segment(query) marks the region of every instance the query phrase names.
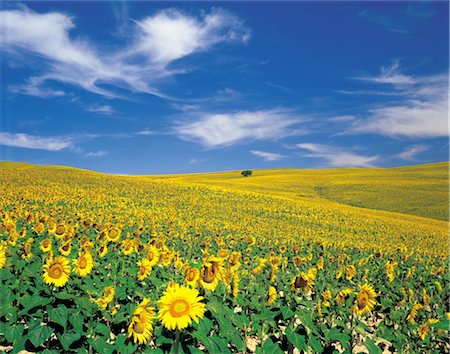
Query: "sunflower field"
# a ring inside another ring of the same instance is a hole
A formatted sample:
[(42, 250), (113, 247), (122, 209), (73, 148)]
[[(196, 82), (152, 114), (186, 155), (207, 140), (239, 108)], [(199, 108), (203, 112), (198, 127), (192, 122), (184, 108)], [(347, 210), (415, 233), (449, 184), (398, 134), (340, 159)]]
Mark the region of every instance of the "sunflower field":
[[(378, 175), (376, 183), (364, 176), (355, 183), (355, 204), (351, 205), (351, 189), (336, 171), (332, 178), (319, 170), (315, 178), (290, 171), (254, 171), (253, 177), (243, 178), (239, 173), (142, 177), (109, 175), (64, 167), (46, 167), (15, 163), (0, 163), (0, 350), (15, 353), (22, 351), (49, 353), (293, 353), (445, 353), (449, 351), (450, 297), (448, 263), (448, 221), (443, 217), (448, 211), (448, 172), (448, 164), (442, 164), (426, 179), (416, 171), (400, 171), (401, 179), (413, 181), (406, 187), (391, 184)], [(414, 185), (420, 196), (416, 202), (407, 190)], [(384, 189), (395, 191), (396, 204)], [(372, 199), (363, 197), (358, 191), (366, 191)]]

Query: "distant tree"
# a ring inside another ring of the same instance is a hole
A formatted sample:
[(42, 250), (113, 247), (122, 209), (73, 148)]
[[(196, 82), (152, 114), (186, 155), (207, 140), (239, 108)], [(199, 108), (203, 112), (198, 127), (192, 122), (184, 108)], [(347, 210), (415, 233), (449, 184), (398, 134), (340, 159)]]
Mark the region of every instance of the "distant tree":
[(252, 175), (252, 171), (250, 170), (245, 170), (240, 173), (245, 177), (248, 177)]

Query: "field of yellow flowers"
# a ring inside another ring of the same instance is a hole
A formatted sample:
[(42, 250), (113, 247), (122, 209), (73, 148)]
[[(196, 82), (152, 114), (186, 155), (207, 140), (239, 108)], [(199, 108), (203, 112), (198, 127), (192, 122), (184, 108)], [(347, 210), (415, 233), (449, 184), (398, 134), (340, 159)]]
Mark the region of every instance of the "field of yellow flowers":
[(277, 353), (405, 352), (410, 353), (448, 353), (449, 308), (448, 235), (448, 163), (395, 169), (357, 169), (312, 171), (286, 170), (254, 171), (253, 176), (245, 178), (239, 172), (143, 177), (109, 175), (63, 167), (46, 167), (0, 161), (0, 350), (17, 353), (22, 350), (46, 353), (74, 352), (109, 353), (232, 353), (236, 352)]

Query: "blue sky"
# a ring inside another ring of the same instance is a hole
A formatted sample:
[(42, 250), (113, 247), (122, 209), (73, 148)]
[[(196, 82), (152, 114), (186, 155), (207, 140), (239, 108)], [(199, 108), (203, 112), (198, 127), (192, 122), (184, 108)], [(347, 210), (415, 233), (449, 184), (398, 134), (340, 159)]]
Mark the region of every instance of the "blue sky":
[(385, 167), (443, 161), (448, 161), (448, 134), (449, 10), (447, 2), (257, 2), (35, 2), (1, 2), (0, 7), (1, 95), (0, 160), (66, 165), (111, 173), (138, 174), (181, 173), (235, 169), (353, 167)]

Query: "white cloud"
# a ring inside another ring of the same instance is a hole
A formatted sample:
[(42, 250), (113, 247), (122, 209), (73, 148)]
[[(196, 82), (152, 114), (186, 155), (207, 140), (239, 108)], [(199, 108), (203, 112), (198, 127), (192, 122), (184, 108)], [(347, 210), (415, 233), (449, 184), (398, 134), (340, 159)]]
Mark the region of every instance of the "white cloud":
[(449, 135), (448, 118), (448, 74), (421, 76), (408, 76), (400, 74), (400, 68), (398, 62), (392, 66), (383, 70), (380, 76), (366, 79), (375, 83), (384, 83), (392, 85), (392, 93), (398, 95), (398, 99), (377, 104), (368, 111), (365, 118), (356, 119), (351, 125), (350, 132), (357, 133), (372, 133), (395, 137), (422, 138), (445, 137)]
[(417, 145), (412, 145), (406, 148), (399, 154), (398, 153), (398, 157), (404, 160), (410, 161), (414, 161), (415, 160), (417, 155), (424, 152), (429, 150), (430, 146), (429, 145), (421, 144), (415, 144)]
[(4, 132), (0, 132), (0, 145), (23, 148), (44, 150), (51, 151), (58, 151), (71, 148), (73, 147), (73, 143), (70, 138), (52, 137), (43, 137), (30, 135), (22, 133), (12, 134)]
[(367, 156), (361, 155), (339, 148), (327, 145), (322, 144), (304, 143), (295, 145), (299, 148), (309, 151), (311, 153), (302, 156), (313, 158), (320, 158), (326, 160), (330, 166), (337, 167), (374, 167), (373, 163), (377, 161), (380, 158), (377, 156)]
[(262, 158), (266, 161), (277, 161), (283, 159), (285, 156), (275, 153), (267, 152), (256, 150), (251, 150), (250, 152), (254, 155)]
[(47, 87), (43, 87), (42, 84), (44, 84), (43, 79), (38, 77), (30, 77), (24, 84), (12, 86), (10, 88), (11, 92), (27, 95), (43, 98), (47, 98), (64, 96), (65, 92), (61, 90), (55, 90)]
[(177, 71), (170, 71), (165, 67), (175, 60), (196, 52), (208, 50), (220, 42), (244, 42), (248, 40), (248, 32), (236, 17), (220, 10), (215, 10), (199, 19), (172, 9), (159, 12), (155, 15), (136, 22), (134, 29), (134, 42), (122, 48), (113, 50), (106, 47), (96, 48), (91, 42), (74, 38), (69, 33), (76, 27), (73, 17), (57, 12), (37, 13), (26, 8), (19, 10), (0, 10), (0, 49), (12, 53), (23, 53), (45, 60), (40, 62), (39, 69), (42, 73), (30, 79), (26, 84), (13, 88), (16, 92), (43, 97), (48, 97), (62, 95), (63, 91), (55, 91), (42, 86), (52, 81), (56, 81), (80, 87), (88, 91), (109, 97), (122, 97), (115, 88), (167, 97), (158, 91), (154, 86), (158, 80), (169, 75), (174, 75)]
[(364, 133), (362, 132), (376, 133), (393, 137), (428, 138), (448, 136), (448, 105), (447, 100), (438, 98), (431, 101), (410, 100), (373, 109), (370, 113), (369, 118), (365, 120), (359, 120), (355, 122), (352, 128), (353, 132)]
[(101, 157), (109, 154), (109, 152), (108, 151), (100, 150), (98, 151), (85, 153), (84, 156), (86, 157), (90, 157), (94, 158), (97, 157)]
[(243, 26), (240, 20), (236, 17), (222, 10), (214, 10), (210, 13), (198, 19), (185, 14), (176, 9), (165, 9), (157, 13), (153, 16), (137, 22), (140, 29), (140, 35), (136, 44), (133, 49), (134, 52), (147, 55), (150, 61), (154, 64), (165, 66), (171, 62), (196, 52), (207, 50), (217, 43), (224, 42), (247, 42), (249, 38), (249, 32)]
[(175, 128), (175, 134), (184, 140), (197, 142), (209, 148), (213, 148), (233, 145), (244, 142), (248, 140), (272, 140), (291, 135), (300, 134), (300, 130), (291, 129), (293, 125), (301, 121), (300, 117), (295, 115), (288, 111), (277, 109), (279, 110), (246, 111), (242, 111), (234, 113), (225, 113), (221, 114), (207, 113), (192, 117), (193, 121), (180, 122)]

